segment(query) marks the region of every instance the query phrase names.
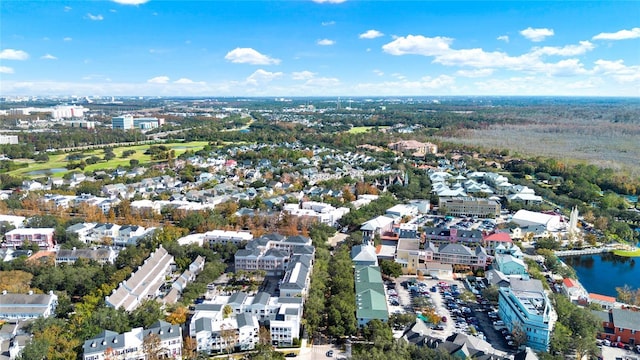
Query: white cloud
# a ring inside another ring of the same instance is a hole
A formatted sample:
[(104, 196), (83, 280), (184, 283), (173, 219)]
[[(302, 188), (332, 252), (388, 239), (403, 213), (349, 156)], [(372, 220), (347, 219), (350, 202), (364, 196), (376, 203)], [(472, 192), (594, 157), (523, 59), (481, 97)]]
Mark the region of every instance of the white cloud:
[(160, 84), (165, 84), (169, 82), (170, 78), (167, 76), (158, 76), (147, 80), (147, 83)]
[(104, 20), (104, 17), (102, 15), (98, 14), (99, 15), (94, 15), (90, 13), (87, 13), (87, 18), (93, 21), (100, 21)]
[(383, 45), (382, 50), (392, 55), (404, 55), (411, 54), (427, 56), (433, 56), (445, 53), (449, 50), (449, 45), (452, 43), (453, 39), (445, 37), (440, 37), (428, 38), (421, 35), (408, 35), (405, 37), (398, 37), (390, 43)]
[(10, 67), (4, 66), (0, 66), (0, 73), (7, 74), (12, 74), (14, 73), (14, 69)]
[(258, 69), (253, 73), (246, 79), (246, 83), (250, 85), (257, 85), (267, 83), (277, 78), (282, 76), (284, 74), (281, 72), (270, 72), (262, 69)]
[(384, 34), (383, 33), (379, 31), (374, 29), (371, 29), (359, 35), (359, 38), (362, 39), (372, 39), (384, 36)]
[(5, 49), (1, 51), (0, 52), (0, 59), (7, 60), (26, 60), (29, 58), (29, 54), (26, 52), (21, 50), (9, 49)]
[(179, 84), (193, 84), (194, 82), (193, 80), (186, 78), (181, 78), (175, 81), (174, 82), (174, 83)]
[(145, 3), (149, 1), (150, 0), (111, 0), (119, 4), (126, 5), (140, 5)]
[(316, 87), (322, 88), (323, 87), (331, 88), (336, 87), (340, 85), (340, 83), (339, 79), (335, 78), (323, 77), (318, 77), (320, 78), (315, 78), (309, 79), (306, 83), (305, 81), (305, 86)]
[(587, 41), (580, 41), (578, 45), (569, 45), (562, 47), (548, 47), (534, 48), (531, 54), (538, 55), (545, 55), (568, 56), (572, 56), (581, 55), (589, 51), (594, 49), (595, 47), (591, 42)]
[(374, 69), (373, 72), (375, 74), (379, 76), (383, 76), (384, 74), (384, 72), (378, 69)]
[(335, 42), (334, 40), (326, 39), (321, 39), (317, 41), (317, 44), (323, 46), (330, 46), (335, 44)]
[(321, 23), (322, 26), (331, 26), (336, 24), (336, 22), (332, 20), (330, 21), (326, 21)]
[(554, 29), (540, 28), (536, 29), (529, 27), (521, 31), (520, 30), (520, 34), (526, 38), (534, 42), (540, 42), (544, 40), (548, 37), (554, 35)]
[(345, 2), (347, 0), (312, 0), (313, 2), (322, 4), (323, 3), (337, 4)]
[(553, 63), (544, 62), (543, 57), (548, 55), (565, 56), (580, 55), (594, 48), (593, 44), (587, 41), (581, 42), (577, 45), (569, 45), (562, 47), (535, 47), (530, 52), (517, 56), (512, 56), (506, 53), (498, 51), (488, 52), (480, 48), (466, 49), (452, 49), (450, 45), (453, 39), (440, 37), (431, 38), (410, 35), (406, 37), (399, 37), (382, 47), (384, 51), (393, 55), (401, 55), (412, 54), (433, 57), (433, 62), (448, 66), (470, 67), (484, 70), (477, 72), (462, 70), (459, 75), (467, 77), (480, 76), (489, 69), (506, 69), (516, 71), (523, 71), (528, 73), (535, 72), (550, 76), (559, 76), (580, 75), (588, 73), (581, 62), (576, 59), (568, 59)]
[(624, 29), (614, 33), (601, 33), (593, 37), (593, 40), (622, 40), (640, 38), (640, 27), (636, 27), (629, 30)]
[(72, 37), (66, 37), (62, 39), (64, 40), (62, 41), (69, 42), (73, 40)]
[(402, 95), (414, 94), (412, 95), (430, 94), (434, 91), (442, 92), (446, 92), (455, 84), (455, 80), (453, 77), (446, 75), (440, 75), (436, 77), (432, 77), (426, 76), (414, 81), (405, 80), (401, 79), (397, 81), (388, 81), (377, 83), (363, 83), (356, 85), (357, 93), (373, 94)]
[(502, 35), (497, 37), (497, 40), (503, 41), (507, 43), (509, 42), (509, 36), (507, 35)]
[(66, 12), (70, 12), (68, 11), (72, 10), (72, 7), (68, 6), (65, 6), (63, 10)]
[(41, 59), (50, 60), (57, 60), (57, 57), (50, 54), (46, 54), (42, 56)]
[(600, 60), (595, 61), (595, 65), (593, 72), (597, 74), (602, 74), (611, 76), (615, 79), (620, 82), (631, 82), (640, 81), (640, 65), (632, 66), (626, 66), (623, 60), (618, 60), (614, 61), (604, 60), (600, 59)]
[(255, 65), (266, 65), (279, 64), (280, 60), (266, 56), (251, 48), (236, 48), (226, 54), (225, 59), (234, 63), (243, 63)]
[(485, 68), (485, 69), (464, 70), (460, 70), (456, 72), (456, 75), (463, 77), (471, 78), (475, 78), (486, 77), (492, 75), (494, 71), (494, 69)]
[(305, 71), (296, 72), (292, 72), (292, 79), (295, 80), (308, 80), (314, 77), (316, 74), (310, 71)]

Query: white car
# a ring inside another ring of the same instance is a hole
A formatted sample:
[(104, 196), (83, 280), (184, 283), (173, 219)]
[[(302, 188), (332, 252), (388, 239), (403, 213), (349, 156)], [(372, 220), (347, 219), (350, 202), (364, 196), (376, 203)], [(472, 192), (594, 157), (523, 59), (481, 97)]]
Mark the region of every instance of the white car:
[(610, 340), (606, 339), (602, 341), (603, 345), (608, 346), (610, 346), (611, 343)]

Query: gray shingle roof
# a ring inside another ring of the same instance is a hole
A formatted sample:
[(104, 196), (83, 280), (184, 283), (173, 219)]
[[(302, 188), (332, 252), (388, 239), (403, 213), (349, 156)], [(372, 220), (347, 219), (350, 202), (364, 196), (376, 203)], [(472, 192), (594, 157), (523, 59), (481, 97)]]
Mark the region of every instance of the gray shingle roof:
[(633, 311), (620, 309), (613, 309), (611, 313), (615, 327), (626, 329), (640, 331), (640, 312)]

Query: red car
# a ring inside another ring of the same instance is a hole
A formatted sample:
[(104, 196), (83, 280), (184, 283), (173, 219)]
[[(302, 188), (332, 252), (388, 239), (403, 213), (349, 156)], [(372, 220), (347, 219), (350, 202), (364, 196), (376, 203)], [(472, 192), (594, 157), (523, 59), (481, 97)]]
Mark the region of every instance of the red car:
[(442, 316), (441, 320), (443, 321), (441, 322), (447, 322), (447, 317), (446, 316)]
[(625, 344), (621, 342), (619, 342), (616, 344), (618, 348), (625, 348)]

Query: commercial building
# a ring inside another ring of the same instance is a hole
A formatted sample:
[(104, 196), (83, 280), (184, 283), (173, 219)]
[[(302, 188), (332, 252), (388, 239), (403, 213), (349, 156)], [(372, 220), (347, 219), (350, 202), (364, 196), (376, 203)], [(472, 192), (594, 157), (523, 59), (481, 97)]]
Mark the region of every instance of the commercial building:
[(356, 266), (354, 275), (355, 279), (356, 311), (356, 318), (359, 326), (364, 326), (370, 321), (374, 319), (380, 320), (384, 322), (388, 321), (388, 311), (384, 285), (381, 275), (380, 268), (376, 266)]
[(520, 327), (526, 334), (527, 340), (526, 345), (537, 351), (547, 352), (549, 346), (550, 334), (553, 328), (552, 312), (553, 310), (549, 300), (544, 291), (543, 286), (541, 281), (536, 279), (527, 280), (523, 280), (516, 278), (511, 278), (510, 288), (499, 288), (499, 316), (504, 322), (509, 331), (513, 331), (514, 327)]
[(127, 130), (133, 129), (134, 125), (133, 115), (121, 115), (123, 116), (113, 117), (112, 120), (112, 128), (114, 129)]
[(164, 124), (164, 119), (160, 118), (161, 119), (154, 117), (143, 117), (141, 118), (134, 118), (133, 121), (133, 125), (135, 128), (144, 129), (152, 129), (157, 128)]
[(17, 144), (19, 143), (17, 135), (0, 135), (0, 144)]
[(438, 150), (437, 144), (429, 143), (424, 143), (414, 140), (404, 140), (395, 143), (391, 143), (387, 146), (393, 150), (402, 152), (409, 151), (417, 155), (436, 154)]
[(34, 294), (31, 290), (28, 294), (9, 293), (4, 289), (0, 296), (0, 320), (19, 320), (34, 319), (40, 317), (48, 317), (54, 315), (58, 302), (58, 297), (51, 291), (47, 294)]
[[(122, 334), (107, 330), (102, 331), (99, 335), (91, 339), (85, 341), (83, 345), (83, 360), (105, 360), (109, 359), (128, 360), (148, 359), (145, 349), (156, 347), (152, 350), (158, 355), (158, 358), (182, 359), (182, 351), (183, 343), (181, 326), (177, 325), (173, 325), (163, 321), (158, 321), (146, 329), (141, 327), (135, 328)], [(156, 341), (150, 340), (155, 337)]]
[(458, 266), (468, 267), (472, 269), (486, 269), (487, 263), (488, 255), (482, 246), (478, 246), (474, 249), (458, 243), (451, 243), (438, 246), (430, 242), (425, 245), (424, 254), (424, 260), (427, 262), (436, 262)]
[(253, 236), (250, 232), (244, 231), (237, 231), (215, 230), (204, 233), (203, 241), (207, 242), (211, 245), (216, 244), (223, 244), (232, 243), (235, 245), (239, 245), (244, 242), (249, 242), (253, 240)]
[(432, 242), (435, 246), (445, 245), (451, 243), (458, 243), (466, 246), (472, 248), (483, 245), (483, 235), (481, 231), (475, 230), (463, 230), (454, 228), (448, 229), (437, 227), (427, 227), (423, 229), (424, 239), (428, 242)]
[(475, 216), (481, 218), (494, 218), (500, 215), (501, 205), (496, 201), (483, 198), (459, 197), (452, 198), (440, 198), (439, 203), (439, 207), (441, 210), (446, 209), (446, 214), (453, 216)]
[(615, 342), (622, 342), (633, 346), (640, 345), (640, 312), (636, 311), (621, 309), (612, 309), (608, 311), (598, 311), (594, 312), (602, 321), (602, 329), (599, 330), (597, 336), (600, 339), (606, 339)]
[(553, 232), (558, 231), (565, 229), (565, 224), (563, 223), (563, 219), (561, 215), (536, 212), (525, 210), (519, 210), (512, 217), (511, 221), (517, 224), (522, 227), (531, 226), (536, 226), (541, 225), (545, 227), (547, 231)]

